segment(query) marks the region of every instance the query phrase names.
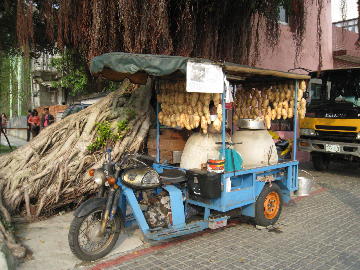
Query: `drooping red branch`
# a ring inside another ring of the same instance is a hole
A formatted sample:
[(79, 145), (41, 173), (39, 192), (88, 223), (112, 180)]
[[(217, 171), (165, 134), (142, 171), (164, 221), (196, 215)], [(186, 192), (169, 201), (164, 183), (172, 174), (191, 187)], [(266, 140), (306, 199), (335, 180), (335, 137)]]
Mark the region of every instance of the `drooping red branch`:
[[(27, 0), (18, 0), (18, 22), (18, 39), (21, 47), (25, 47), (32, 43), (37, 43), (44, 37), (34, 36), (32, 28), (24, 28), (24, 25), (29, 25), (31, 17), (29, 11), (37, 14), (40, 19), (34, 27), (41, 27), (45, 28), (46, 37), (53, 46), (62, 49), (66, 47), (74, 48), (81, 53), (83, 57), (89, 60), (95, 56), (106, 52), (121, 51), (139, 53), (168, 54), (209, 58), (215, 60), (224, 60), (247, 64), (258, 57), (259, 44), (255, 41), (260, 31), (264, 32), (268, 45), (273, 47), (277, 44), (280, 34), (278, 18), (279, 0), (226, 0), (222, 1), (208, 0), (201, 1), (193, 0), (148, 0), (144, 1), (132, 0), (51, 0), (47, 1), (39, 0), (32, 0), (35, 4), (31, 10), (32, 2)], [(287, 0), (291, 5), (294, 17), (293, 26), (293, 31), (298, 51), (301, 46), (305, 29), (305, 0)]]
[(317, 13), (317, 38), (318, 56), (318, 68), (319, 72), (321, 70), (323, 65), (322, 46), (322, 32), (321, 19), (323, 8), (323, 1), (325, 0), (317, 0), (317, 4), (318, 8)]

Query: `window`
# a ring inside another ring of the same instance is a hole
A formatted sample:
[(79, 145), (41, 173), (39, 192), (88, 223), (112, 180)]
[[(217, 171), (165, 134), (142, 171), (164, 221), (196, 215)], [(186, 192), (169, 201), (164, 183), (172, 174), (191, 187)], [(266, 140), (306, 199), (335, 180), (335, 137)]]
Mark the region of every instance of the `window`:
[(279, 22), (287, 24), (288, 22), (289, 24), (289, 19), (288, 12), (283, 6), (280, 6), (279, 9)]
[(321, 96), (321, 84), (316, 83), (312, 83), (311, 86), (311, 100), (320, 100)]
[(310, 101), (322, 100), (321, 99), (321, 94), (322, 80), (317, 78), (312, 78), (309, 83), (310, 83)]

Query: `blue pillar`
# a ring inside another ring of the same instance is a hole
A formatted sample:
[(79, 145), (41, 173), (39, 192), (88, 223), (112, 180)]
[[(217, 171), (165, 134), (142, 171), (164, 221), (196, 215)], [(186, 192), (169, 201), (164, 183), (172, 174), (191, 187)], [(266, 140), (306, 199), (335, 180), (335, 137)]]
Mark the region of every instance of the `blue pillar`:
[(298, 91), (299, 85), (298, 80), (295, 80), (295, 87), (294, 104), (294, 119), (293, 117), (294, 125), (293, 144), (293, 160), (296, 160), (297, 144), (296, 145), (297, 139), (298, 121), (298, 114), (297, 110), (298, 102), (297, 103), (298, 95)]
[(156, 90), (155, 88), (156, 98), (156, 162), (159, 163), (160, 163), (160, 125), (158, 116), (160, 108), (160, 106), (157, 100), (157, 96), (159, 88), (159, 80), (156, 80), (155, 84)]

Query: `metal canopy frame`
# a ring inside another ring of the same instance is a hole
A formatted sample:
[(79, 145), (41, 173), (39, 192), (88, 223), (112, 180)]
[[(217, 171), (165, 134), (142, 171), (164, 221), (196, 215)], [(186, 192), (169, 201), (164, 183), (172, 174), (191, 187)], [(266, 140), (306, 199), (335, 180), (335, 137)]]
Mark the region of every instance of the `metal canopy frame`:
[[(180, 80), (186, 78), (186, 67), (189, 60), (193, 62), (206, 63), (220, 66), (230, 82), (241, 81), (247, 83), (252, 83), (268, 81), (294, 80), (295, 85), (294, 120), (293, 160), (296, 160), (297, 141), (297, 131), (298, 127), (297, 122), (298, 118), (297, 111), (297, 96), (299, 84), (297, 80), (307, 80), (311, 78), (310, 76), (301, 74), (253, 67), (227, 62), (218, 62), (205, 59), (163, 55), (137, 54), (115, 52), (101, 55), (96, 57), (91, 61), (90, 70), (94, 75), (117, 81), (122, 80), (126, 78), (135, 83), (141, 84), (145, 84), (149, 77), (156, 79), (155, 86), (156, 94), (158, 91), (160, 79), (175, 80)], [(222, 123), (222, 155), (225, 155), (226, 141), (226, 125), (227, 117), (225, 105), (225, 95), (222, 93), (222, 108), (223, 112)], [(160, 108), (157, 102), (156, 109), (156, 125), (157, 129), (156, 146), (156, 160), (160, 163), (160, 125), (158, 115)]]
[[(295, 93), (294, 98), (294, 110), (293, 125), (294, 129), (293, 138), (292, 161), (296, 161), (298, 126), (298, 115), (297, 111), (298, 103), (297, 99), (298, 99), (299, 78), (304, 79), (309, 79), (309, 76), (295, 74), (293, 78), (285, 77), (277, 77), (283, 74), (290, 74), (292, 73), (280, 72), (276, 71), (276, 76), (274, 76), (274, 71), (270, 70), (266, 70), (266, 74), (259, 75), (254, 72), (249, 76), (241, 78), (249, 78), (251, 77), (251, 81), (264, 79), (266, 80), (273, 79), (287, 79), (285, 80), (293, 79), (295, 87), (294, 88)], [(222, 136), (221, 153), (222, 158), (225, 158), (226, 144), (226, 130), (227, 116), (225, 102), (225, 93), (223, 93), (221, 98), (222, 104), (222, 127), (221, 134)], [(160, 164), (160, 125), (158, 117), (160, 110), (160, 105), (156, 100), (156, 161)], [(157, 95), (159, 88), (159, 82), (160, 78), (157, 76), (155, 84), (155, 91)], [(244, 76), (244, 71), (241, 71), (241, 75)], [(257, 68), (252, 70), (258, 70)], [(246, 81), (246, 79), (241, 81)]]

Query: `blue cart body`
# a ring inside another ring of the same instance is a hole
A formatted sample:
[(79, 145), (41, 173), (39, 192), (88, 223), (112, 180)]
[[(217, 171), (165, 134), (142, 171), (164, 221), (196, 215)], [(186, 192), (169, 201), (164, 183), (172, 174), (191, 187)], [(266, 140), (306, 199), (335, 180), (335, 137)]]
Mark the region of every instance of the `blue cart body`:
[[(218, 199), (210, 199), (194, 200), (185, 197), (187, 192), (176, 185), (168, 185), (161, 187), (169, 193), (172, 216), (172, 224), (169, 228), (151, 229), (150, 228), (141, 209), (136, 196), (134, 190), (122, 184), (120, 178), (117, 184), (121, 186), (123, 193), (123, 199), (119, 201), (119, 206), (126, 217), (126, 225), (128, 226), (134, 222), (136, 222), (146, 237), (153, 240), (161, 240), (201, 231), (209, 227), (209, 222), (215, 222), (223, 220), (227, 215), (213, 219), (210, 215), (212, 210), (225, 213), (235, 209), (240, 209), (243, 216), (255, 217), (255, 203), (265, 184), (264, 176), (272, 176), (271, 181), (276, 183), (281, 187), (282, 199), (286, 202), (290, 201), (290, 192), (297, 190), (298, 161), (291, 161), (285, 163), (245, 170), (243, 170), (222, 174), (221, 181), (222, 190), (221, 195)], [(202, 220), (189, 223), (185, 223), (186, 208), (187, 204), (199, 206), (204, 208), (204, 216)], [(163, 169), (175, 169), (185, 170), (180, 168), (156, 163), (153, 166), (160, 174)], [(128, 205), (132, 211), (128, 215), (126, 210)], [(226, 192), (230, 189), (225, 186), (231, 184), (230, 192)]]
[[(291, 192), (297, 190), (298, 186), (298, 161), (296, 161), (297, 119), (297, 113), (294, 114), (294, 140), (292, 157), (292, 161), (266, 166), (223, 173), (221, 177), (221, 196), (216, 199), (197, 199), (189, 198), (188, 192), (176, 185), (167, 185), (160, 188), (165, 190), (169, 193), (172, 218), (172, 225), (166, 228), (151, 229), (148, 224), (138, 202), (140, 200), (136, 196), (134, 190), (124, 185), (119, 178), (118, 184), (122, 189), (122, 198), (119, 202), (119, 206), (126, 220), (125, 225), (129, 225), (134, 222), (136, 222), (146, 237), (153, 240), (162, 240), (183, 235), (194, 233), (209, 228), (210, 222), (220, 222), (227, 218), (226, 212), (236, 209), (240, 209), (243, 216), (255, 217), (255, 204), (257, 199), (264, 187), (267, 181), (273, 182), (277, 183), (281, 190), (282, 201), (289, 202)], [(157, 163), (153, 164), (153, 168), (159, 173), (162, 173), (164, 169), (173, 169), (186, 170), (181, 168), (163, 164), (160, 163), (160, 124), (157, 117), (157, 136), (156, 140), (157, 148)], [(186, 213), (186, 209), (188, 205), (193, 205), (204, 208), (204, 215), (202, 220), (186, 223), (185, 219)], [(226, 149), (226, 116), (225, 95), (222, 95), (222, 107), (223, 111), (222, 124), (222, 147), (220, 153), (225, 153)], [(295, 79), (295, 98), (294, 111), (297, 111), (297, 99), (298, 81)], [(225, 214), (219, 217), (212, 217), (210, 212), (214, 210)], [(127, 208), (128, 204), (133, 213), (127, 216)], [(156, 117), (159, 112), (159, 105), (157, 102)]]

